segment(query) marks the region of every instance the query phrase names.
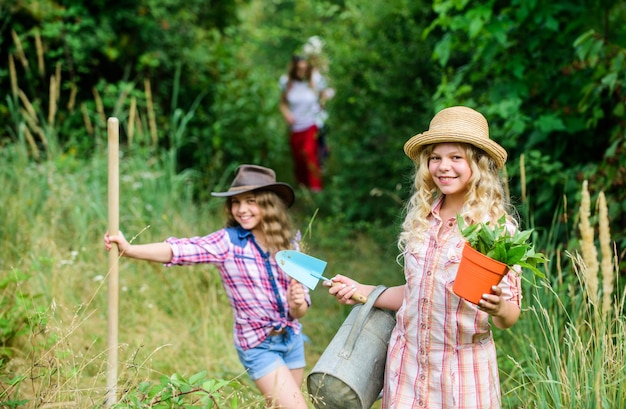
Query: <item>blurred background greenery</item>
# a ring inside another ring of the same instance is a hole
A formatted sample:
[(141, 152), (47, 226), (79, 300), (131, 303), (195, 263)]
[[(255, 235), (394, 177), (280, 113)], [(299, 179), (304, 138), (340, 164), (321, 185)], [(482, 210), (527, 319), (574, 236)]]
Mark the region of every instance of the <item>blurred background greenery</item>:
[[(407, 138), (426, 129), (433, 113), (448, 105), (469, 105), (484, 113), (490, 122), (491, 136), (509, 151), (506, 179), (525, 228), (535, 228), (537, 248), (551, 257), (547, 283), (526, 284), (525, 319), (498, 338), (506, 407), (620, 407), (625, 398), (617, 387), (625, 380), (623, 359), (622, 261), (626, 235), (625, 96), (626, 4), (616, 1), (407, 1), (168, 0), (104, 1), (3, 0), (0, 5), (0, 150), (2, 283), (0, 404), (7, 407), (43, 407), (54, 404), (81, 408), (102, 405), (106, 351), (106, 256), (100, 241), (106, 225), (106, 120), (119, 117), (121, 144), (121, 228), (141, 242), (205, 233), (221, 227), (221, 202), (209, 199), (209, 192), (226, 187), (238, 163), (257, 163), (277, 169), (279, 179), (294, 183), (286, 129), (278, 110), (278, 80), (289, 60), (313, 34), (324, 39), (323, 55), (336, 96), (328, 103), (330, 156), (325, 169), (325, 190), (315, 197), (300, 189), (293, 216), (306, 237), (309, 252), (329, 261), (329, 274), (346, 271), (362, 281), (393, 285), (403, 281), (395, 244), (404, 201), (409, 194), (412, 165), (401, 149)], [(169, 269), (124, 260), (121, 266), (120, 383), (129, 407), (140, 407), (177, 382), (193, 388), (208, 379), (226, 379), (229, 392), (220, 391), (220, 407), (259, 407), (260, 403), (242, 375), (230, 339), (230, 316), (217, 274), (211, 268)], [(613, 251), (602, 259), (613, 267), (615, 291), (601, 287), (597, 291), (615, 296), (614, 312), (602, 309), (579, 272), (588, 270), (578, 258), (581, 193), (587, 180), (593, 226), (600, 220), (596, 199), (605, 194)], [(319, 289), (313, 292), (315, 309), (303, 320), (311, 341), (306, 349), (312, 366), (348, 312)], [(578, 358), (563, 363), (561, 355)], [(206, 369), (209, 375), (192, 377)]]

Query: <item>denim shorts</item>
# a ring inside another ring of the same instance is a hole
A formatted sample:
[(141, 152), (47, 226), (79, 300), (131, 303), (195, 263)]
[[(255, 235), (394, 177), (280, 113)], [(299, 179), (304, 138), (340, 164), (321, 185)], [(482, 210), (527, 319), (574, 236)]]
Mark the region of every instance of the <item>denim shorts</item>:
[(254, 382), (255, 381), (270, 373), (284, 364), (289, 370), (294, 369), (303, 368), (306, 364), (305, 359), (303, 338), (301, 334), (294, 334), (290, 329), (283, 334), (268, 336), (262, 343), (255, 347), (247, 350), (236, 347), (238, 353), (239, 359)]

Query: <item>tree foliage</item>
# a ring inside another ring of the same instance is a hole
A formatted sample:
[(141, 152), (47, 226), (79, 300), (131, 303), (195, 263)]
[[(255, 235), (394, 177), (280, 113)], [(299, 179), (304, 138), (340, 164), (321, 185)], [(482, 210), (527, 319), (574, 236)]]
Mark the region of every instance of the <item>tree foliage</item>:
[[(492, 136), (508, 150), (511, 161), (507, 164), (513, 192), (541, 226), (547, 227), (563, 196), (574, 198), (583, 179), (590, 179), (593, 192), (604, 191), (615, 196), (610, 208), (612, 222), (619, 231), (617, 239), (625, 245), (623, 217), (623, 181), (616, 177), (606, 178), (605, 174), (619, 174), (624, 162), (617, 166), (624, 143), (624, 67), (626, 9), (623, 3), (607, 1), (563, 1), (547, 3), (534, 1), (490, 2), (481, 4), (455, 1), (438, 1), (433, 5), (438, 15), (425, 33), (438, 39), (433, 55), (441, 68), (442, 76), (435, 97), (440, 105), (467, 104), (480, 107), (491, 123)], [(520, 159), (523, 154), (526, 179), (522, 187)]]
[[(25, 139), (29, 132), (58, 139), (62, 150), (72, 146), (79, 154), (92, 155), (104, 132), (106, 115), (119, 116), (128, 140), (133, 126), (136, 134), (129, 148), (172, 149), (173, 167), (196, 170), (199, 197), (220, 182), (225, 171), (242, 162), (257, 162), (278, 168), (280, 175), (290, 175), (291, 166), (285, 126), (278, 112), (278, 80), (292, 53), (300, 52), (305, 39), (316, 34), (324, 39), (330, 79), (338, 94), (328, 103), (331, 155), (327, 166), (326, 187), (319, 200), (322, 213), (350, 222), (397, 223), (402, 202), (409, 194), (412, 165), (401, 151), (408, 137), (425, 130), (434, 113), (448, 105), (469, 105), (484, 113), (490, 122), (491, 136), (509, 151), (507, 170), (511, 194), (526, 220), (533, 220), (539, 232), (556, 224), (565, 238), (574, 225), (571, 210), (582, 179), (589, 179), (591, 192), (606, 192), (613, 229), (621, 248), (626, 243), (624, 137), (624, 59), (626, 36), (626, 5), (616, 1), (492, 1), (476, 3), (463, 0), (410, 1), (398, 0), (365, 2), (353, 0), (194, 1), (182, 3), (169, 0), (115, 1), (7, 1), (0, 8), (0, 87), (12, 91), (0, 104), (3, 144)], [(53, 80), (60, 85), (56, 98), (50, 92)], [(134, 108), (138, 119), (132, 124), (127, 119)], [(38, 114), (29, 111), (24, 95)]]
[[(29, 129), (38, 144), (43, 145), (56, 138), (63, 147), (74, 149), (77, 155), (92, 155), (101, 143), (106, 127), (106, 116), (118, 116), (122, 127), (122, 138), (129, 148), (173, 149), (178, 169), (194, 168), (202, 173), (201, 185), (214, 183), (231, 163), (244, 161), (261, 162), (280, 140), (264, 126), (266, 117), (271, 116), (266, 110), (266, 80), (257, 76), (242, 47), (246, 39), (239, 35), (237, 9), (245, 1), (195, 1), (182, 3), (165, 0), (146, 0), (139, 2), (14, 1), (0, 8), (2, 48), (0, 59), (9, 63), (0, 72), (0, 85), (9, 92), (0, 104), (0, 121), (8, 132), (2, 136), (4, 144), (24, 139), (24, 129)], [(128, 118), (135, 109), (135, 121)]]

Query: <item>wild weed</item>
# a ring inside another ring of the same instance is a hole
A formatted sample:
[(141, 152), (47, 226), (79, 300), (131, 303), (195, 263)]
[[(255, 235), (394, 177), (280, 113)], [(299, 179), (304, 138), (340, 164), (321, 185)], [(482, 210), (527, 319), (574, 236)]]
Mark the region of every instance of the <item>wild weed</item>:
[[(582, 255), (578, 252), (564, 253), (573, 271), (564, 271), (559, 268), (560, 259), (553, 260), (557, 274), (549, 280), (539, 280), (532, 286), (525, 288), (525, 310), (517, 325), (502, 336), (503, 343), (498, 344), (503, 361), (503, 391), (504, 407), (523, 408), (620, 407), (626, 400), (626, 394), (619, 385), (626, 381), (626, 370), (623, 364), (626, 353), (626, 322), (624, 318), (624, 296), (614, 292), (619, 275), (608, 235), (608, 219), (603, 196), (599, 194), (597, 222), (599, 226), (602, 261), (598, 262), (590, 206), (589, 194), (584, 182), (580, 212), (581, 247)], [(602, 285), (599, 285), (599, 264), (601, 268)]]

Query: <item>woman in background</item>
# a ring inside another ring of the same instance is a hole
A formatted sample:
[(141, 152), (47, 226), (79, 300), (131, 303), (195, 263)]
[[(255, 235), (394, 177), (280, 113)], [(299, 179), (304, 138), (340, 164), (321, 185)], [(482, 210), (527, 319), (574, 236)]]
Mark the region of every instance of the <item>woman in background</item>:
[(318, 128), (316, 124), (317, 116), (324, 99), (319, 97), (323, 94), (323, 83), (314, 78), (312, 65), (302, 56), (293, 56), (288, 69), (288, 73), (280, 78), (281, 95), (280, 110), (290, 130), (290, 145), (293, 157), (296, 179), (298, 183), (313, 191), (322, 191), (322, 180), (321, 169), (317, 151)]

